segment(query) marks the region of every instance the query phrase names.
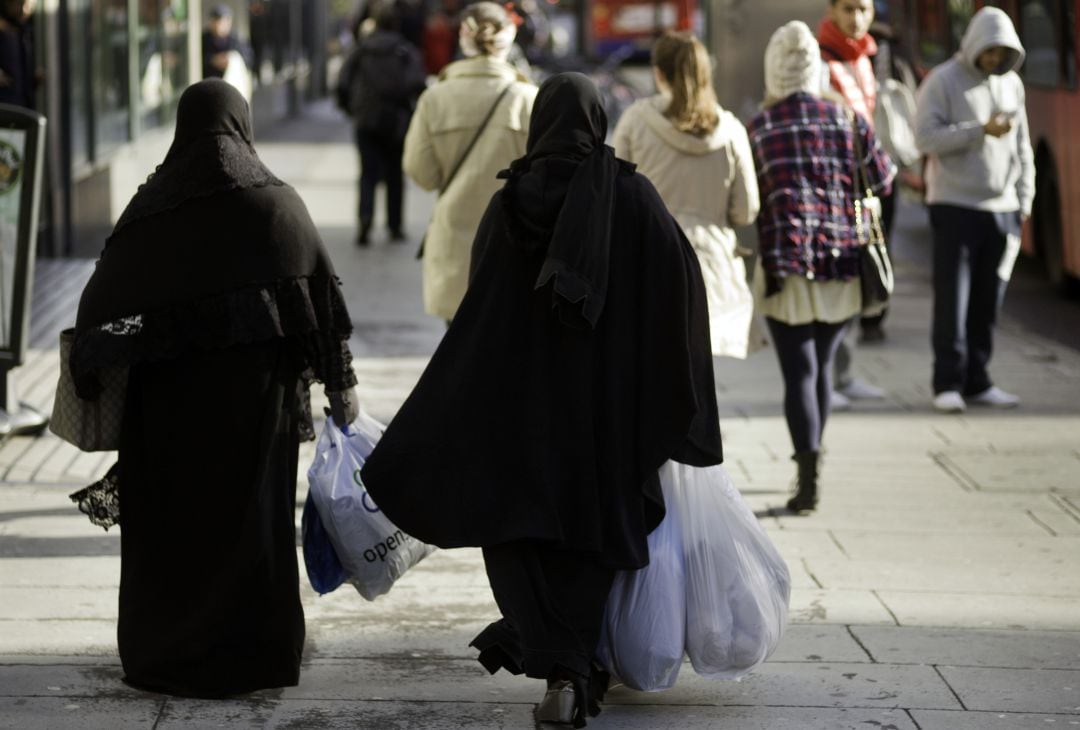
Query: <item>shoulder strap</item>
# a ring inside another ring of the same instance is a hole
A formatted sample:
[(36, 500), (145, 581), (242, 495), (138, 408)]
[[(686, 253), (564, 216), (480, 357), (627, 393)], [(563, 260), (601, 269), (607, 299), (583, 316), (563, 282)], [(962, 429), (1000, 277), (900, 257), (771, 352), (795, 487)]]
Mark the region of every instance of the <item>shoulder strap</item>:
[(439, 194), (442, 195), (449, 187), (464, 162), (467, 158), (494, 114), (497, 108), (515, 82), (511, 82), (505, 86), (492, 105), (478, 129), (453, 168), (449, 174), (446, 180), (440, 189)]

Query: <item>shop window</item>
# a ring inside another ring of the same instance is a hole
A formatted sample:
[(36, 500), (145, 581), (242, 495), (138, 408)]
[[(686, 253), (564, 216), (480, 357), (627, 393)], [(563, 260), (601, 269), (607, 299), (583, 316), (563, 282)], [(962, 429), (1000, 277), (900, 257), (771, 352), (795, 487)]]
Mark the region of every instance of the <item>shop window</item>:
[[(131, 139), (128, 6), (127, 0), (93, 0), (91, 26), (93, 33), (93, 57), (91, 86), (94, 100), (95, 157), (101, 157), (101, 153), (126, 142)], [(78, 28), (73, 28), (73, 34), (78, 33)]]
[(137, 31), (140, 130), (170, 124), (174, 116), (177, 100), (188, 83), (188, 51), (187, 36), (189, 24), (185, 0), (140, 0)]
[(91, 160), (91, 66), (89, 58), (90, 47), (85, 29), (90, 27), (90, 0), (68, 0), (68, 28), (66, 37), (67, 67), (71, 69), (70, 80), (70, 131), (72, 162), (76, 165), (85, 165)]

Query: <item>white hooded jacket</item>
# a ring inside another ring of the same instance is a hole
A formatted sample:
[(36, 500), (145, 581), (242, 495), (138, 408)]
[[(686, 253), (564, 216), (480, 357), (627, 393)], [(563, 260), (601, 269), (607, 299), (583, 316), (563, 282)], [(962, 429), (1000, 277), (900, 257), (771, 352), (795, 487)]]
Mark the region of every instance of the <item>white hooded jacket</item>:
[[(926, 170), (927, 203), (948, 204), (993, 212), (1018, 212), (1030, 216), (1034, 195), (1034, 159), (1030, 141), (1023, 83), (1016, 70), (1024, 60), (1024, 50), (1008, 15), (998, 8), (986, 7), (974, 15), (963, 37), (960, 49), (954, 57), (932, 70), (917, 93), (916, 146), (929, 157)], [(1002, 67), (990, 74), (980, 71), (975, 61), (982, 52), (993, 47), (1004, 47), (1010, 51)], [(999, 139), (986, 134), (983, 127), (999, 111), (1012, 115), (1013, 128)]]
[(701, 137), (680, 131), (664, 113), (671, 100), (662, 94), (637, 101), (622, 114), (613, 134), (613, 145), (618, 156), (637, 165), (637, 169), (653, 183), (667, 207), (684, 231), (698, 256), (707, 290), (713, 354), (744, 358), (756, 344), (749, 338), (753, 301), (746, 279), (744, 262), (735, 254), (736, 240), (733, 226), (749, 224), (756, 218), (760, 207), (756, 173), (747, 133), (735, 115), (718, 107), (720, 122), (711, 134)]

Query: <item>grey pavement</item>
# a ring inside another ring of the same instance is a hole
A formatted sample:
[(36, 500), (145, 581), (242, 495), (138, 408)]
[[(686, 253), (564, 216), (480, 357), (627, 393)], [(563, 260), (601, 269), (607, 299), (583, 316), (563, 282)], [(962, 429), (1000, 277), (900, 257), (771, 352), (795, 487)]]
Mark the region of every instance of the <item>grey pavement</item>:
[[(728, 469), (789, 564), (794, 582), (789, 627), (776, 653), (757, 672), (737, 683), (699, 679), (687, 663), (674, 689), (656, 694), (615, 689), (590, 728), (633, 728), (981, 730), (1080, 726), (1080, 350), (1006, 308), (992, 370), (1001, 386), (1022, 396), (1024, 405), (1011, 412), (972, 409), (962, 416), (942, 416), (930, 410), (925, 212), (910, 201), (903, 206), (897, 232), (899, 284), (885, 342), (857, 350), (857, 370), (889, 393), (883, 402), (863, 402), (829, 420), (820, 510), (807, 518), (782, 513), (794, 471), (781, 406), (781, 382), (774, 352), (767, 348), (744, 361), (716, 360), (716, 373)], [(318, 728), (532, 728), (542, 683), (501, 673), (490, 677), (475, 661), (467, 641), (496, 614), (478, 550), (439, 551), (407, 574), (390, 593), (369, 604), (346, 587), (321, 598), (301, 581), (309, 636), (300, 686), (223, 701), (179, 699), (140, 692), (122, 685), (115, 636), (120, 534), (93, 527), (70, 503), (66, 494), (108, 466), (108, 457), (79, 455), (49, 436), (11, 440), (0, 449), (0, 728)], [(257, 145), (272, 170), (299, 188), (323, 234), (345, 286), (356, 329), (353, 342), (362, 400), (372, 415), (388, 421), (414, 383), (445, 327), (422, 313), (416, 250), (433, 198), (413, 188), (407, 192), (409, 245), (391, 244), (381, 229), (367, 250), (354, 246), (356, 161), (346, 124), (328, 106), (315, 106), (304, 119), (273, 128)], [(32, 403), (48, 408), (57, 364), (52, 337), (40, 336), (19, 378)], [(1038, 317), (1074, 322), (1080, 305), (1044, 297)], [(302, 450), (301, 502), (312, 445)]]

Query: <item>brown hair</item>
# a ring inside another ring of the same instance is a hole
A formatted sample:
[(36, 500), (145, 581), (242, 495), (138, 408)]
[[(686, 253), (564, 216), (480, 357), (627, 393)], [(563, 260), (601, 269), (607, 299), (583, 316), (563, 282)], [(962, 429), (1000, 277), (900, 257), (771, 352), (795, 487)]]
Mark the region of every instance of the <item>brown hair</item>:
[(718, 104), (713, 87), (710, 61), (706, 49), (691, 33), (668, 31), (661, 36), (652, 49), (652, 63), (660, 72), (671, 88), (672, 100), (665, 114), (680, 131), (703, 137), (712, 133), (719, 123)]

